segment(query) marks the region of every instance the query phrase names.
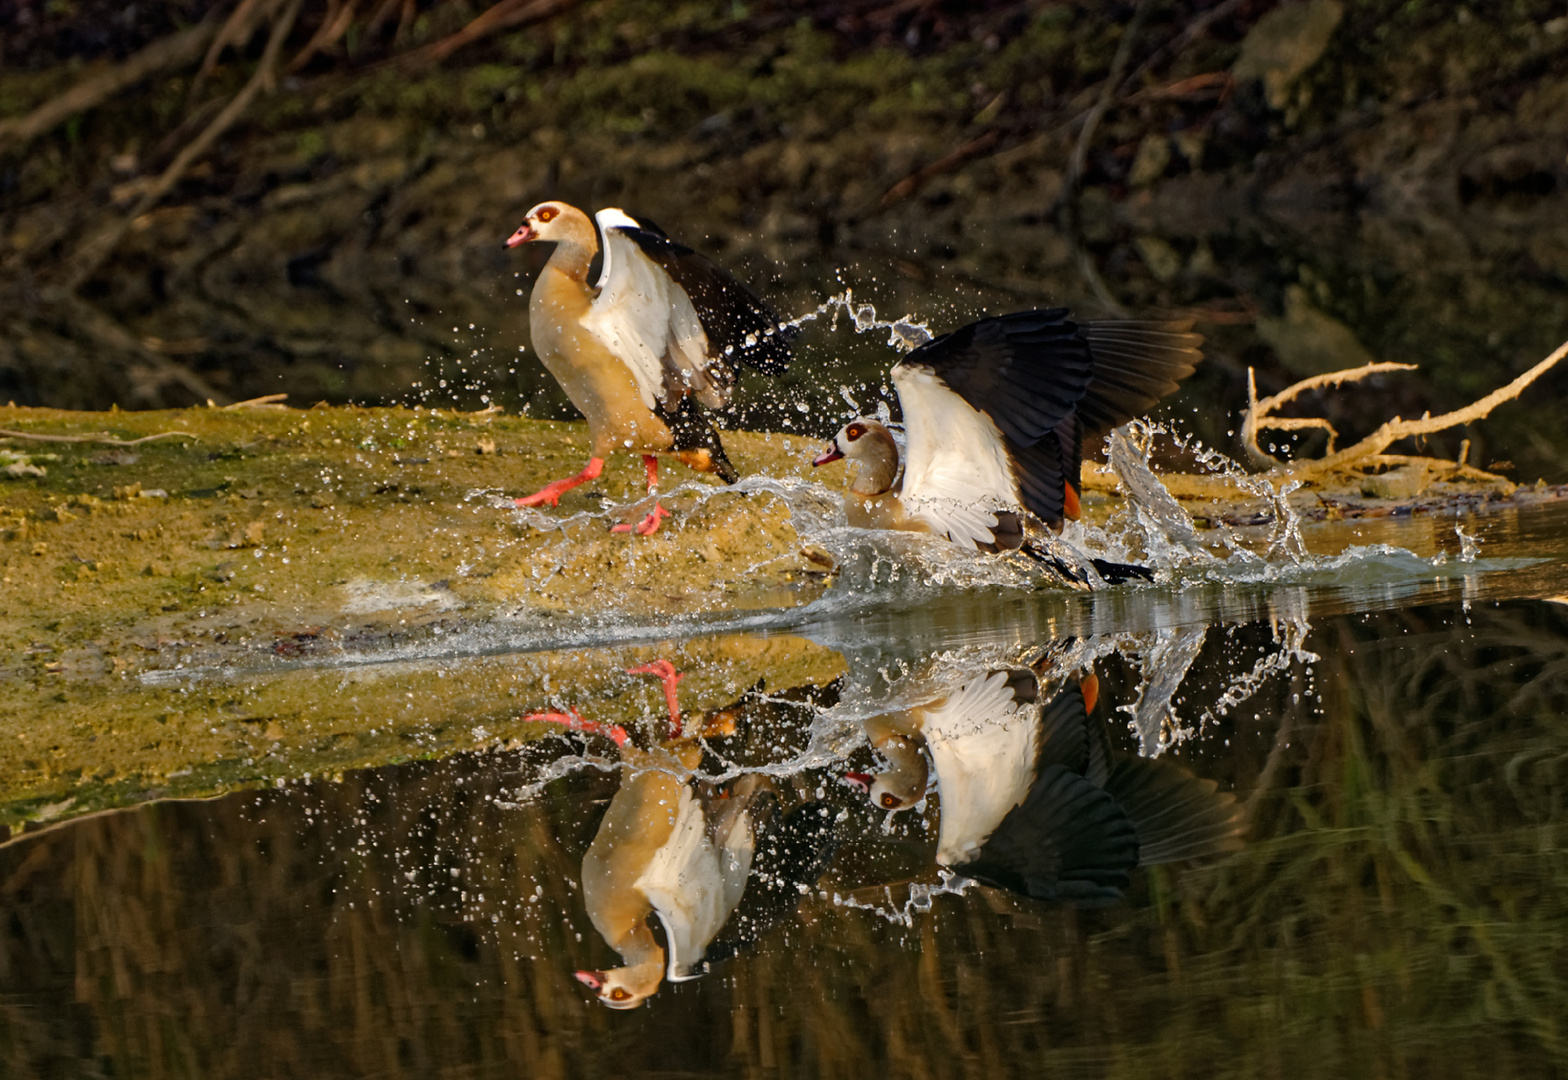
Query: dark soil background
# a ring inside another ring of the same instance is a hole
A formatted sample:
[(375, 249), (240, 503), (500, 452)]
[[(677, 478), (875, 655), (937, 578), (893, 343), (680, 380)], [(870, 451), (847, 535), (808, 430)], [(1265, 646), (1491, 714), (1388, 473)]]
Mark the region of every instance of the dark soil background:
[[(125, 5), (97, 0), (0, 0), (0, 401), (74, 408), (174, 406), (287, 392), (292, 403), (427, 401), (567, 416), (569, 407), (527, 349), (526, 292), (547, 251), (500, 247), (528, 207), (545, 198), (626, 207), (718, 258), (792, 316), (849, 287), (885, 315), (915, 314), (942, 331), (985, 312), (1061, 303), (1087, 314), (1190, 312), (1211, 342), (1210, 359), (1171, 409), (1186, 427), (1229, 450), (1251, 367), (1264, 394), (1308, 375), (1376, 360), (1420, 363), (1421, 370), (1306, 399), (1295, 412), (1330, 417), (1346, 443), (1388, 417), (1454, 409), (1509, 381), (1568, 338), (1568, 25), (1556, 0), (1468, 6), (1412, 0), (1150, 0), (1111, 2), (574, 3), (569, 0), (252, 0)], [(849, 396), (867, 406), (895, 352), (840, 320), (807, 324), (783, 386), (753, 387), (729, 422), (822, 433), (841, 423)], [(1568, 372), (1554, 372), (1485, 422), (1431, 439), (1425, 450), (1451, 456), (1468, 437), (1471, 461), (1523, 480), (1568, 478), (1568, 435), (1560, 421)]]

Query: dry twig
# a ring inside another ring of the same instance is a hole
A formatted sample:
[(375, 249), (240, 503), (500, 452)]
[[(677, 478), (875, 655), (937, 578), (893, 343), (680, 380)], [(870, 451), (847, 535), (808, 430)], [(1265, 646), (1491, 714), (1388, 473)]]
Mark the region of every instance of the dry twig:
[(172, 437), (181, 437), (197, 439), (197, 435), (187, 432), (163, 432), (128, 440), (117, 439), (106, 432), (95, 433), (86, 435), (56, 435), (0, 429), (0, 437), (13, 438), (30, 441), (62, 443), (89, 443), (121, 447), (128, 447), (151, 441)]
[(500, 0), (468, 23), (463, 29), (440, 40), (405, 54), (399, 61), (405, 65), (415, 67), (439, 63), (459, 49), (502, 30), (552, 17), (574, 7), (577, 0)]

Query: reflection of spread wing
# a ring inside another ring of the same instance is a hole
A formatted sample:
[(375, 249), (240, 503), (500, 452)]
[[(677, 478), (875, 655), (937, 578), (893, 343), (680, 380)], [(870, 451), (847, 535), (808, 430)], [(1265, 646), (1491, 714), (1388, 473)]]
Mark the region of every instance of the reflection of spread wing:
[(710, 839), (702, 803), (687, 784), (682, 789), (674, 828), (668, 841), (660, 848), (636, 882), (664, 927), (668, 950), (667, 977), (672, 981), (684, 981), (701, 975), (704, 952), (739, 901), (751, 864), (753, 852), (749, 817), (738, 814), (716, 847)]
[(951, 868), (964, 876), (1044, 900), (1064, 900), (1084, 903), (1111, 902), (1119, 899), (1129, 882), (1130, 871), (1138, 862), (1138, 837), (1131, 822), (1112, 797), (1063, 765), (1052, 765), (1042, 770), (1024, 802), (1001, 822), (974, 860)]
[(837, 810), (826, 802), (812, 801), (799, 806), (758, 834), (751, 878), (741, 903), (719, 936), (708, 947), (704, 957), (709, 964), (720, 962), (756, 945), (769, 931), (789, 917), (799, 904), (805, 892), (823, 876), (839, 845), (834, 820)]
[(1215, 781), (1195, 777), (1180, 767), (1165, 760), (1136, 757), (1119, 760), (1111, 768), (1103, 787), (1124, 809), (1137, 831), (1139, 842), (1139, 864), (1147, 866), (1210, 856), (1241, 849), (1241, 809), (1232, 793), (1218, 791)]
[(690, 297), (659, 264), (649, 259), (631, 235), (640, 232), (632, 218), (617, 210), (602, 210), (597, 216), (604, 239), (600, 292), (582, 323), (613, 354), (631, 369), (645, 405), (652, 411), (656, 403), (673, 408), (688, 389), (704, 404), (716, 408), (726, 404), (734, 376), (723, 363), (710, 360), (708, 339)]
[(1039, 727), (1035, 711), (1019, 700), (1016, 679), (1022, 675), (1032, 693), (1035, 679), (1027, 672), (994, 671), (972, 679), (953, 692), (940, 705), (922, 710), (921, 734), (925, 740), (937, 779), (940, 807), (937, 861), (949, 867), (969, 861), (1011, 810), (1023, 801), (1035, 776), (1039, 745)]

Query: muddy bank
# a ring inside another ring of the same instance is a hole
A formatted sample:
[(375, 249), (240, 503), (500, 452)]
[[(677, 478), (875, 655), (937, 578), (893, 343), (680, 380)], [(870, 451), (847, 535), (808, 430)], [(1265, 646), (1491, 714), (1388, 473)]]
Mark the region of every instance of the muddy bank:
[[(1471, 18), (1461, 9), (1377, 2), (1177, 4), (1133, 12), (1114, 5), (761, 4), (653, 10), (631, 4), (561, 5), (545, 20), (487, 37), (420, 68), (391, 62), (462, 28), (463, 5), (414, 5), (421, 18), (318, 55), (261, 98), (171, 190), (129, 222), (114, 251), (81, 280), (72, 278), (90, 239), (120, 222), (199, 126), (180, 126), (240, 86), (258, 65), (264, 35), (225, 53), (192, 101), (190, 69), (139, 86), (23, 143), (0, 147), (0, 394), (26, 404), (149, 407), (290, 391), (299, 400), (527, 405), (536, 417), (568, 416), (564, 401), (529, 353), (524, 292), (544, 252), (504, 255), (498, 243), (538, 198), (627, 205), (718, 256), (790, 315), (849, 285), (892, 315), (915, 310), (942, 330), (986, 310), (1059, 302), (1085, 311), (1188, 309), (1211, 340), (1210, 359), (1172, 411), (1225, 448), (1253, 365), (1264, 394), (1309, 373), (1375, 359), (1419, 362), (1424, 370), (1312, 404), (1350, 438), (1391, 415), (1446, 411), (1529, 366), (1568, 335), (1565, 26), (1545, 0)], [(841, 383), (871, 399), (893, 355), (881, 343), (813, 323), (801, 339), (796, 369), (776, 392), (750, 387), (735, 423), (823, 435), (842, 419)], [(1552, 410), (1564, 387), (1560, 374), (1507, 421), (1484, 422), (1435, 441), (1448, 457), (1469, 437), (1473, 461), (1525, 480), (1568, 478), (1563, 437)], [(35, 59), (0, 76), (0, 113), (21, 117), (106, 56), (38, 29)], [(308, 3), (288, 44), (302, 48), (323, 17)], [(166, 29), (149, 23), (126, 40), (155, 42)], [(1129, 33), (1121, 80), (1107, 79)]]

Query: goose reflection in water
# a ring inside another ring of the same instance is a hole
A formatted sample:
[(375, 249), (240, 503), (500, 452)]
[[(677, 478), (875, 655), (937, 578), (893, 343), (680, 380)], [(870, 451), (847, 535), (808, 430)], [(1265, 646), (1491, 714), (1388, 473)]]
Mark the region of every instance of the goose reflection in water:
[(1067, 678), (1047, 701), (1044, 660), (1037, 667), (954, 674), (950, 689), (925, 705), (871, 717), (863, 722), (868, 738), (887, 764), (876, 774), (849, 772), (845, 781), (868, 794), (874, 806), (892, 812), (906, 811), (924, 799), (934, 772), (938, 797), (937, 864), (963, 877), (1043, 900), (1104, 904), (1122, 898), (1134, 867), (1208, 857), (1240, 848), (1240, 809), (1233, 795), (1168, 761), (1113, 753), (1105, 723), (1092, 720), (1099, 684), (1094, 675)]
[[(895, 813), (917, 807), (934, 786), (938, 827), (934, 867), (1036, 899), (1081, 904), (1109, 903), (1124, 896), (1133, 868), (1212, 856), (1239, 849), (1241, 820), (1235, 797), (1169, 761), (1113, 751), (1106, 723), (1094, 719), (1098, 679), (1056, 670), (1044, 659), (1033, 667), (963, 668), (932, 662), (938, 684), (923, 686), (926, 703), (862, 719), (869, 740), (886, 764), (879, 772), (845, 774), (878, 808)], [(666, 660), (630, 670), (663, 679), (670, 720), (667, 736), (645, 751), (618, 725), (598, 724), (574, 712), (533, 714), (530, 718), (609, 738), (619, 747), (622, 778), (582, 862), (583, 898), (588, 917), (623, 963), (611, 969), (578, 971), (576, 977), (612, 1009), (636, 1008), (664, 984), (698, 978), (716, 963), (759, 943), (827, 873), (854, 816), (820, 798), (783, 809), (793, 787), (766, 774), (747, 772), (722, 784), (705, 781), (704, 741), (728, 742), (741, 727), (776, 733), (783, 694), (751, 694), (690, 724), (683, 722), (676, 698), (679, 676)], [(802, 701), (793, 706), (815, 716), (821, 706)]]
[[(634, 1009), (657, 991), (663, 981), (680, 982), (699, 977), (707, 971), (707, 958), (723, 959), (752, 944), (799, 902), (798, 882), (814, 881), (825, 869), (835, 845), (829, 808), (822, 802), (808, 802), (785, 814), (779, 811), (779, 792), (769, 777), (750, 773), (722, 786), (697, 780), (703, 754), (700, 738), (721, 738), (735, 734), (734, 711), (719, 711), (688, 732), (675, 698), (679, 676), (667, 660), (629, 670), (662, 678), (670, 717), (668, 738), (651, 750), (639, 749), (620, 725), (600, 725), (573, 712), (535, 714), (529, 718), (607, 737), (620, 748), (623, 779), (581, 864), (584, 904), (594, 927), (624, 962), (617, 968), (575, 973), (609, 1008)], [(663, 932), (664, 946), (656, 938), (649, 918), (656, 918)], [(750, 884), (751, 903), (739, 911)]]

